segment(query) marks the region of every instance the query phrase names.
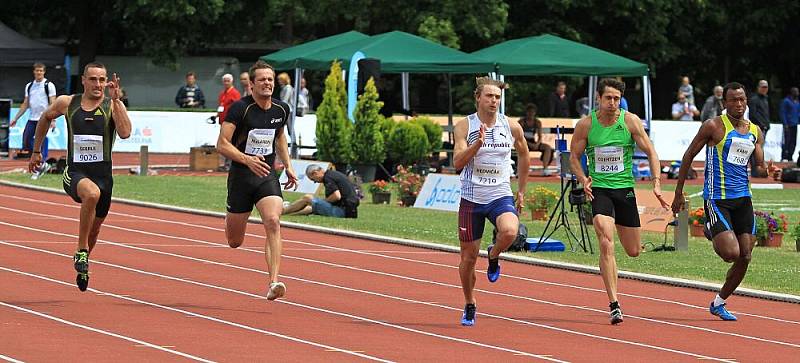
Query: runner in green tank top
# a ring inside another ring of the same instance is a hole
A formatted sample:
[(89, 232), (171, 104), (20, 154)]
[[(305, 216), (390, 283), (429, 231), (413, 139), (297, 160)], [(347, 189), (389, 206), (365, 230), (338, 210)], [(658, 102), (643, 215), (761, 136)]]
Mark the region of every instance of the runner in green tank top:
[[(634, 188), (632, 156), (635, 143), (647, 156), (650, 164), (653, 186), (653, 191), (664, 209), (669, 206), (663, 198), (660, 185), (660, 162), (640, 119), (634, 114), (620, 109), (619, 104), (626, 85), (618, 80), (608, 78), (599, 81), (597, 91), (600, 97), (599, 110), (592, 112), (590, 116), (584, 117), (577, 123), (570, 147), (570, 165), (578, 183), (582, 184), (587, 197), (592, 202), (593, 224), (598, 238), (601, 254), (599, 263), (602, 277), (610, 303), (610, 319), (612, 324), (622, 323), (623, 317), (617, 298), (617, 269), (614, 251), (614, 229), (615, 225), (621, 243), (627, 254), (633, 258), (641, 253), (640, 223)], [(589, 177), (584, 174), (581, 164), (581, 157), (585, 151), (589, 160)]]
[[(39, 150), (51, 121), (62, 115), (67, 115), (69, 140), (68, 141), (68, 166), (64, 174), (64, 189), (76, 202), (81, 203), (79, 226), (78, 249), (74, 256), (74, 267), (77, 272), (76, 282), (81, 292), (88, 288), (88, 256), (97, 241), (101, 225), (107, 215), (110, 204), (113, 182), (111, 171), (111, 150), (116, 135), (124, 139), (131, 135), (131, 124), (125, 107), (121, 100), (121, 88), (116, 73), (108, 80), (105, 66), (99, 63), (90, 63), (85, 66), (81, 79), (84, 90), (83, 94), (59, 96), (53, 104), (44, 112), (35, 132), (34, 150), (29, 163), (29, 169), (34, 170), (42, 160)], [(105, 88), (108, 88), (110, 101), (106, 101)]]

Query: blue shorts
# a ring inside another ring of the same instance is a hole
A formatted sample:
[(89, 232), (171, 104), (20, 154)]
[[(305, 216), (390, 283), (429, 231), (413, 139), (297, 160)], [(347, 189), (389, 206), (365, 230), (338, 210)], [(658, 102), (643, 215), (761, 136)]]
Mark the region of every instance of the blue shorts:
[(504, 213), (510, 212), (517, 216), (517, 211), (515, 206), (513, 197), (507, 196), (495, 200), (487, 204), (480, 204), (472, 202), (462, 198), (460, 202), (458, 215), (459, 217), (458, 223), (459, 231), (458, 233), (460, 242), (470, 242), (481, 239), (484, 231), (485, 220), (488, 218), (493, 225), (496, 225), (497, 218)]
[(345, 218), (345, 213), (344, 208), (334, 205), (324, 199), (314, 197), (312, 200), (312, 214), (314, 214), (339, 218)]

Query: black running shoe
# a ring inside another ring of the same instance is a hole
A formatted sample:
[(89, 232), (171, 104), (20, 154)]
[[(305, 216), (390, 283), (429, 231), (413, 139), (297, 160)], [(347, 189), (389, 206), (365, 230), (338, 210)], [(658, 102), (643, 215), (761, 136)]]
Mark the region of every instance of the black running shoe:
[(78, 273), (76, 277), (76, 283), (79, 290), (83, 292), (87, 290), (89, 281), (89, 277), (88, 273)]
[(473, 326), (475, 323), (476, 305), (471, 303), (465, 305), (464, 311), (462, 315), (461, 324), (464, 326)]
[(87, 274), (89, 269), (89, 264), (88, 257), (89, 255), (87, 250), (81, 250), (76, 252), (73, 258), (74, 264), (75, 269), (78, 273)]
[(615, 302), (610, 304), (610, 321), (612, 325), (616, 325), (622, 322), (623, 322), (623, 314), (620, 307), (618, 302)]

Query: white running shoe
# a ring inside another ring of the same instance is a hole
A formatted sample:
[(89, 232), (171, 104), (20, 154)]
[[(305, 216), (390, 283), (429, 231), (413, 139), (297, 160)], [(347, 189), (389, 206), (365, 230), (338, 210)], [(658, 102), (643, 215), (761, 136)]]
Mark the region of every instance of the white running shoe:
[(286, 286), (281, 282), (270, 283), (270, 287), (268, 291), (267, 298), (268, 300), (272, 301), (284, 296), (284, 295), (286, 291)]
[(42, 175), (47, 173), (51, 168), (50, 164), (43, 162), (40, 167), (34, 171), (30, 178), (33, 180), (37, 180)]

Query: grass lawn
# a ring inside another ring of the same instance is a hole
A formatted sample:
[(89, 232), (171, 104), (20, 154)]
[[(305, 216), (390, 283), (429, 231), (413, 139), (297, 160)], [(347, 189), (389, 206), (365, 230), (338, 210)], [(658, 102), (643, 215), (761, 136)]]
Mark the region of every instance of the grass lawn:
[[(369, 197), (361, 203), (358, 220), (329, 218), (317, 216), (284, 216), (284, 220), (322, 226), (439, 243), (457, 246), (457, 213), (400, 207), (395, 204), (385, 205), (370, 204)], [(156, 176), (144, 177), (128, 175), (115, 175), (114, 196), (124, 198), (223, 212), (225, 207), (226, 181), (225, 177)], [(690, 238), (689, 252), (651, 252), (652, 248), (663, 243), (664, 233), (643, 232), (643, 242), (646, 246), (645, 252), (638, 258), (628, 258), (619, 244), (615, 250), (619, 269), (624, 270), (719, 283), (723, 282), (728, 266), (714, 252), (710, 242), (702, 238)], [(800, 295), (800, 253), (795, 252), (794, 239), (786, 234), (782, 248), (755, 248), (750, 268), (742, 286), (769, 291)], [(754, 190), (755, 209), (785, 213), (792, 225), (800, 222), (800, 210), (795, 210), (800, 199), (800, 189), (782, 190)], [(596, 238), (591, 230), (595, 255), (579, 252), (543, 252), (526, 254), (539, 258), (596, 266), (598, 262)], [(1, 179), (61, 189), (61, 176), (47, 175), (36, 181), (31, 180), (28, 174), (11, 174), (0, 175)], [(529, 217), (523, 217), (523, 221), (529, 228), (529, 237), (538, 237), (546, 223), (541, 221), (530, 221)], [(484, 234), (483, 248), (491, 241), (491, 225), (487, 223), (488, 227)], [(299, 198), (301, 194), (288, 192), (283, 196), (290, 201)], [(701, 190), (701, 186), (686, 186), (685, 191), (690, 194)], [(563, 228), (554, 235), (555, 239), (566, 240)], [(702, 205), (700, 196), (690, 199), (694, 207)], [(664, 185), (665, 190), (675, 189), (670, 185)], [(544, 184), (555, 190), (558, 185)], [(671, 229), (667, 240), (671, 245)]]

